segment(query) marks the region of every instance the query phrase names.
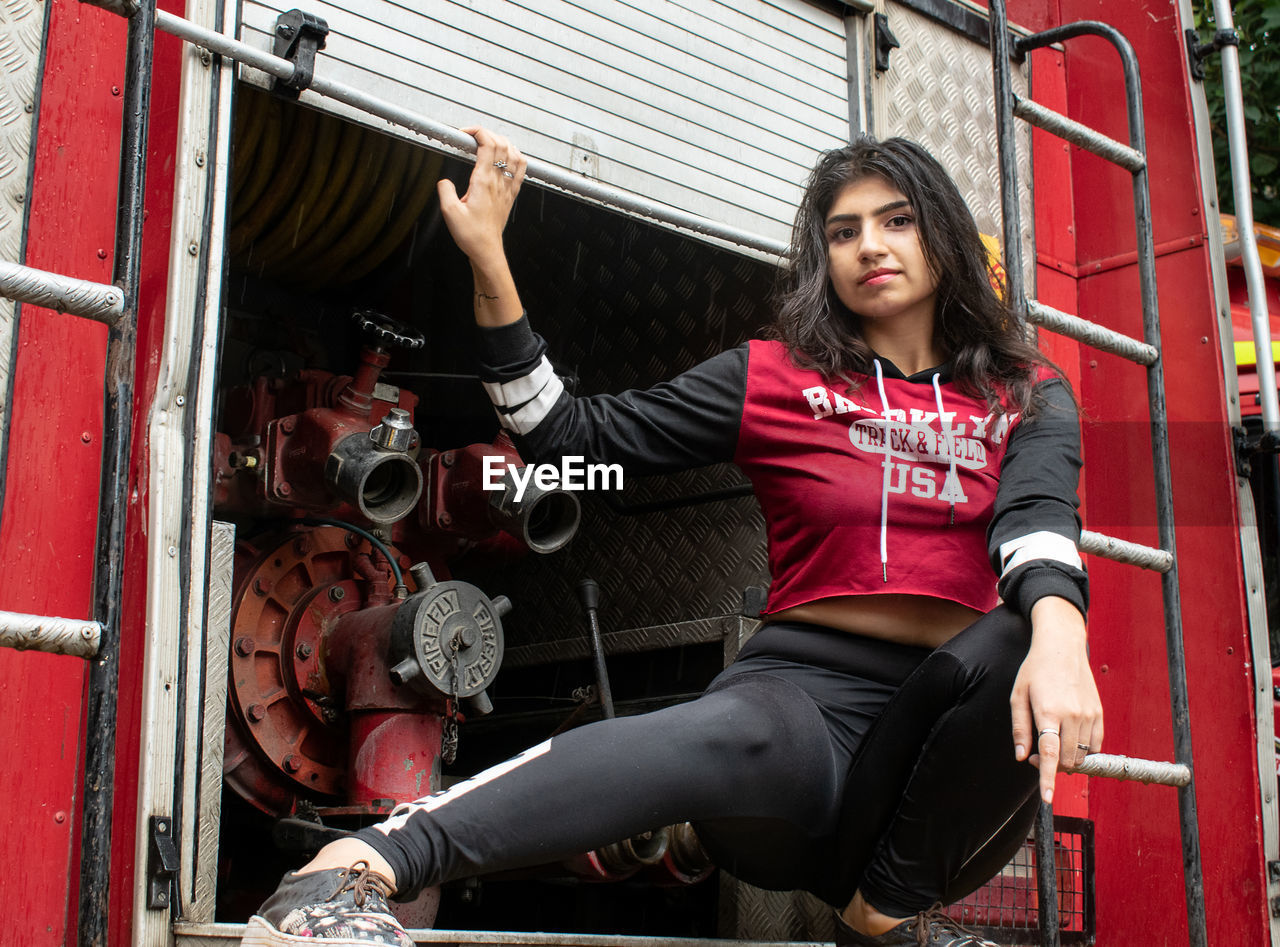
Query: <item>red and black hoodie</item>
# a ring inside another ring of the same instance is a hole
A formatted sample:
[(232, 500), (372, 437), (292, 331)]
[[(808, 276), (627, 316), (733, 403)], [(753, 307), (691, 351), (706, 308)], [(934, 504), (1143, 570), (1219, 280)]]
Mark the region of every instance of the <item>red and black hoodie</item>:
[(1045, 376), (1036, 386), (1037, 409), (1026, 419), (1013, 412), (993, 414), (983, 400), (959, 391), (946, 365), (906, 377), (885, 358), (874, 359), (871, 372), (835, 382), (795, 366), (781, 342), (756, 340), (729, 350), (650, 390), (573, 398), (545, 356), (546, 345), (524, 318), (509, 326), (481, 330), (481, 376), (504, 428), (511, 432), (526, 462), (578, 455), (592, 463), (621, 464), (630, 475), (658, 474), (732, 460), (751, 480), (765, 517), (772, 582), (765, 614), (832, 596), (901, 593), (935, 596), (988, 612), (1000, 598), (1026, 616), (1038, 598), (1056, 594), (1087, 610), (1087, 580), (1077, 548), (1080, 529), (1077, 493), (1080, 463), (1079, 426), (1073, 401), (1062, 379)]

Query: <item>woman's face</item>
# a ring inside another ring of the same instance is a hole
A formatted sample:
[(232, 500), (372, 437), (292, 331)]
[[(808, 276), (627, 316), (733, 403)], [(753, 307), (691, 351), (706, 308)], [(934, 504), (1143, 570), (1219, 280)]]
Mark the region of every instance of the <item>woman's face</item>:
[(903, 194), (885, 178), (873, 175), (855, 180), (838, 193), (828, 213), (825, 228), (829, 257), (828, 274), (835, 292), (847, 308), (864, 319), (918, 321), (931, 331), (938, 280), (927, 263), (917, 229), (915, 212)]

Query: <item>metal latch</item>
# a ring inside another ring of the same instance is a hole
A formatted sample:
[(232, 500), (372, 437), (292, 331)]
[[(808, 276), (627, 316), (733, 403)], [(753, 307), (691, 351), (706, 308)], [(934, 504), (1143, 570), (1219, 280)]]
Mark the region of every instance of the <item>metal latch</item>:
[(167, 909), (170, 905), (171, 886), (179, 867), (179, 853), (175, 842), (172, 819), (164, 816), (151, 816), (149, 820), (150, 841), (147, 870), (148, 884), (148, 909)]
[(1233, 29), (1216, 31), (1213, 40), (1208, 43), (1200, 44), (1198, 31), (1189, 27), (1184, 33), (1187, 49), (1190, 74), (1194, 79), (1202, 81), (1205, 77), (1204, 62), (1208, 55), (1219, 50), (1228, 45), (1239, 46), (1239, 34)]
[(1268, 431), (1251, 431), (1241, 426), (1233, 426), (1232, 431), (1237, 474), (1241, 478), (1248, 479), (1252, 473), (1252, 461), (1256, 455), (1268, 453), (1275, 454), (1280, 452), (1280, 432)]
[(877, 12), (874, 16), (874, 54), (876, 71), (883, 72), (889, 70), (889, 56), (891, 49), (900, 48), (900, 43), (890, 29), (887, 15)]
[(272, 52), (275, 56), (287, 59), (295, 65), (295, 72), (289, 80), (276, 79), (273, 83), (272, 90), (282, 95), (297, 98), (300, 92), (309, 87), (313, 79), (315, 56), (317, 51), (324, 48), (329, 28), (325, 20), (318, 16), (294, 9), (281, 14), (277, 19)]

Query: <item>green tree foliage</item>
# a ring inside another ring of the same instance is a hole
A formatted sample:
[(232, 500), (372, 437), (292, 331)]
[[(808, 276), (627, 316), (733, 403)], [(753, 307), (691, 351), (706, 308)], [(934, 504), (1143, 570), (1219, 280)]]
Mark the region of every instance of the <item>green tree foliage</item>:
[[(1259, 222), (1280, 226), (1280, 0), (1236, 0), (1231, 4), (1234, 24), (1240, 38), (1239, 51), (1241, 79), (1255, 218)], [(1234, 213), (1234, 208), (1220, 55), (1212, 52), (1206, 60), (1205, 88), (1213, 134), (1213, 148), (1221, 206), (1226, 213)], [(1203, 41), (1208, 41), (1216, 28), (1210, 0), (1205, 0), (1196, 14), (1196, 24)]]

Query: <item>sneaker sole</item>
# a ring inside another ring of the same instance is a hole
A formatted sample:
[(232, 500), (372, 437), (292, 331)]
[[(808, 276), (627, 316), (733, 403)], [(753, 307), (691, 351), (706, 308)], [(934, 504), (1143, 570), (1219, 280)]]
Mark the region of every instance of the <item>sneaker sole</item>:
[(248, 922), (241, 943), (241, 947), (371, 947), (372, 942), (366, 939), (340, 938), (331, 938), (319, 939), (311, 937), (303, 937), (280, 932), (262, 917), (255, 915)]

